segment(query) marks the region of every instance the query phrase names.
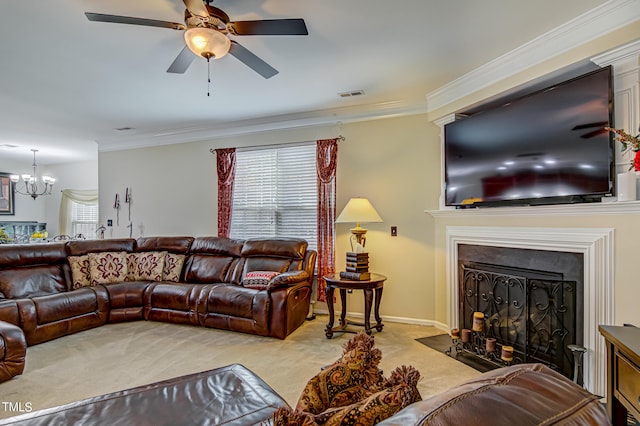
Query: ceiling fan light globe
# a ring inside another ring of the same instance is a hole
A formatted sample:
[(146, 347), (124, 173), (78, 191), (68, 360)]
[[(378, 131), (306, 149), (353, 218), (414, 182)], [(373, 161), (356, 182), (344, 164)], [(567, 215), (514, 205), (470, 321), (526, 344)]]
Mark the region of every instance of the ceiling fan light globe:
[(230, 39), (220, 32), (210, 28), (196, 27), (198, 28), (191, 28), (184, 32), (185, 41), (189, 49), (195, 54), (209, 59), (210, 58), (219, 59), (228, 53), (231, 45)]

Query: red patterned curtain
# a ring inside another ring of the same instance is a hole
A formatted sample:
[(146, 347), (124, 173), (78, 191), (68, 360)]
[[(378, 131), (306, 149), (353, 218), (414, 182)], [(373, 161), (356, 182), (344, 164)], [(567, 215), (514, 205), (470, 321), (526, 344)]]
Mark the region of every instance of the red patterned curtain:
[(233, 191), (235, 175), (235, 167), (236, 161), (235, 148), (228, 148), (224, 149), (216, 149), (217, 170), (218, 180), (218, 236), (228, 238), (230, 233), (230, 229), (233, 198)]
[(318, 181), (318, 222), (317, 226), (318, 248), (317, 266), (318, 280), (318, 292), (317, 301), (326, 302), (326, 284), (322, 277), (329, 274), (335, 273), (335, 259), (334, 255), (336, 206), (336, 178), (338, 139), (329, 139), (327, 140), (318, 140), (316, 148), (316, 158)]

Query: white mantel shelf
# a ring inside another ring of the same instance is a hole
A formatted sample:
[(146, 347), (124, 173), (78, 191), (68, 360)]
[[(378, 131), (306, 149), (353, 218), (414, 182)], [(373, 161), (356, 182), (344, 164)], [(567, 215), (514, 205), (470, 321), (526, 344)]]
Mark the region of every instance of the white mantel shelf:
[(636, 214), (640, 214), (640, 201), (629, 201), (625, 202), (610, 202), (569, 204), (533, 206), (493, 207), (473, 208), (459, 209), (451, 208), (436, 210), (425, 210), (426, 213), (436, 218), (456, 217), (497, 216), (547, 216), (570, 215)]

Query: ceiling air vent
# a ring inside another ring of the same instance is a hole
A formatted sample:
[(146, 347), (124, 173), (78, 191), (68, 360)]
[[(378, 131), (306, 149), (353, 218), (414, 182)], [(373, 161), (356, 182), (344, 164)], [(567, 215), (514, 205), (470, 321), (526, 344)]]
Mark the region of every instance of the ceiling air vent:
[(131, 127), (119, 127), (121, 128), (117, 128), (114, 130), (121, 131), (129, 131), (135, 129)]
[(364, 90), (353, 90), (355, 91), (342, 92), (337, 94), (341, 97), (344, 98), (350, 97), (363, 95), (365, 94)]

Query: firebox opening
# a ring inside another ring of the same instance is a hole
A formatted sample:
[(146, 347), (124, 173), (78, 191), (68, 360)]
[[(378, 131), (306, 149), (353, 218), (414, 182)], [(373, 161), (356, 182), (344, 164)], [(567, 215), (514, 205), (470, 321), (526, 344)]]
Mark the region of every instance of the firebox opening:
[(513, 347), (513, 363), (526, 362), (540, 362), (553, 368), (570, 378), (574, 376), (574, 357), (568, 345), (582, 345), (583, 337), (582, 277), (583, 263), (582, 254), (489, 246), (459, 245), (459, 322), (462, 329), (472, 329), (474, 313), (482, 312), (484, 316), (483, 330), (475, 340), (482, 343), (487, 338), (496, 338), (498, 355), (484, 353), (484, 348), (467, 352), (479, 352), (484, 359), (493, 360), (496, 367), (501, 365), (499, 350), (504, 346)]

